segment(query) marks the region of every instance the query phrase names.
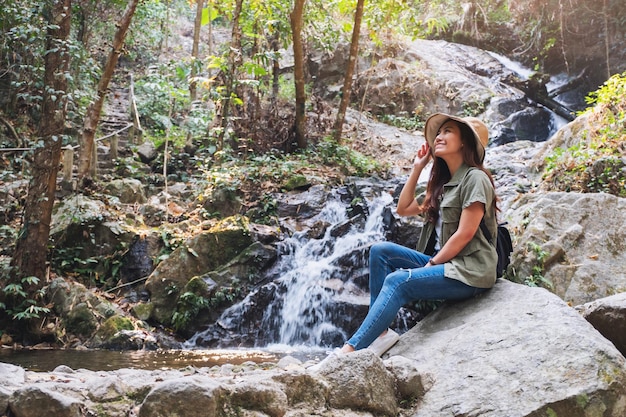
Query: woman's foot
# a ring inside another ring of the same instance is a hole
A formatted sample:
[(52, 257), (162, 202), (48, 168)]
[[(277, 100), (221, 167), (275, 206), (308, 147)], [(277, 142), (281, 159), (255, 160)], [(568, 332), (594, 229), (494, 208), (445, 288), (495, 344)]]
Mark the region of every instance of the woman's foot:
[(396, 344), (399, 339), (399, 335), (391, 329), (389, 329), (383, 333), (376, 339), (372, 342), (368, 348), (380, 357), (381, 356), (394, 345)]
[(328, 356), (318, 363), (308, 368), (313, 371), (319, 371), (323, 367), (330, 361), (334, 360), (338, 357), (354, 351), (353, 347), (347, 344), (346, 344), (341, 348), (336, 348), (328, 354)]
[(344, 345), (340, 350), (340, 352), (345, 354), (347, 353), (351, 353), (355, 351), (354, 347), (348, 344), (344, 344)]

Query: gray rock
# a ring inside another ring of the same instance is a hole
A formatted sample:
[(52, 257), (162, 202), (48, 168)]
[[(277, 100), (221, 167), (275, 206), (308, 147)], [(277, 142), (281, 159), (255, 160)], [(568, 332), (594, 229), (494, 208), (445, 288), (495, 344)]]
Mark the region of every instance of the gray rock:
[(106, 184), (105, 191), (109, 194), (115, 197), (118, 197), (121, 203), (126, 204), (134, 204), (136, 203), (141, 204), (147, 201), (143, 185), (140, 180), (129, 178), (125, 178), (121, 179), (115, 179)]
[(13, 416), (20, 417), (41, 417), (43, 413), (47, 417), (82, 417), (82, 402), (75, 398), (67, 396), (43, 387), (34, 386), (30, 386), (18, 390), (13, 394), (9, 402), (9, 408)]
[(157, 385), (144, 400), (140, 408), (138, 417), (167, 417), (176, 416), (195, 417), (218, 416), (221, 405), (221, 399), (225, 394), (223, 387), (214, 381), (192, 376), (188, 377), (165, 381)]
[(156, 159), (158, 155), (157, 149), (152, 141), (146, 141), (137, 147), (137, 153), (140, 159), (144, 163), (149, 163)]
[(554, 293), (573, 305), (582, 304), (626, 290), (626, 273), (623, 267), (626, 262), (626, 200), (607, 194), (589, 194), (552, 192), (525, 194), (511, 204), (507, 218), (514, 227), (516, 235), (512, 265), (514, 274), (522, 281), (538, 273), (532, 269), (538, 267), (542, 275), (552, 283)]
[(409, 357), (422, 375), (431, 375), (433, 382), (410, 414), (413, 417), (451, 415), (469, 415), (485, 417), (514, 417), (548, 415), (575, 417), (606, 416), (616, 417), (626, 415), (626, 361), (616, 348), (599, 333), (573, 309), (555, 295), (543, 289), (529, 287), (500, 280), (492, 290), (484, 295), (467, 301), (449, 304), (437, 310), (404, 335), (387, 355)]
[(339, 409), (350, 409), (367, 410), (378, 416), (394, 416), (397, 412), (397, 405), (392, 374), (387, 371), (382, 362), (372, 351), (366, 349), (347, 355), (338, 355), (325, 362), (317, 372), (329, 382), (329, 403), (331, 407)]
[(108, 372), (60, 369), (50, 373), (26, 371), (18, 367), (0, 364), (0, 406), (8, 405), (10, 414), (19, 417), (40, 416), (43, 408), (49, 416), (107, 415), (111, 417), (206, 416), (226, 417), (231, 415), (280, 417), (311, 416), (356, 417), (389, 416), (422, 417), (429, 416), (534, 417), (548, 415), (575, 417), (623, 417), (626, 413), (626, 358), (574, 309), (549, 291), (500, 280), (494, 289), (484, 295), (467, 301), (442, 305), (401, 338), (382, 360), (369, 351), (364, 350), (328, 361), (317, 371), (312, 371), (293, 361), (285, 360), (282, 366), (253, 365), (237, 366), (230, 364), (209, 368), (187, 368), (176, 370), (153, 370), (124, 369)]
[(621, 353), (626, 356), (626, 292), (624, 292), (575, 307), (583, 317), (591, 323), (602, 335), (612, 342)]

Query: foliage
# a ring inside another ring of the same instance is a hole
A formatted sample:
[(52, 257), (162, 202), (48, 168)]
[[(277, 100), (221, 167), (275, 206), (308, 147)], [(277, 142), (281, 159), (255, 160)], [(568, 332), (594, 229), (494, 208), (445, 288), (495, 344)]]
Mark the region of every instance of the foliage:
[(157, 57), (160, 53), (166, 39), (170, 35), (169, 31), (168, 16), (190, 16), (190, 9), (186, 7), (184, 2), (176, 1), (149, 0), (140, 2), (137, 8), (125, 42), (127, 46), (125, 52), (128, 58), (133, 61), (141, 59), (141, 60), (154, 59), (148, 57)]
[(594, 192), (604, 192), (626, 198), (626, 163), (624, 159), (626, 155), (626, 126), (624, 122), (626, 118), (626, 74), (612, 76), (603, 86), (589, 95), (587, 101), (593, 106), (581, 113), (599, 127), (593, 130), (584, 132), (577, 143), (566, 149), (556, 148), (553, 153), (546, 158), (546, 166), (543, 179), (554, 189), (565, 191)]
[(9, 283), (2, 285), (2, 291), (3, 295), (0, 299), (10, 300), (5, 303), (0, 302), (0, 310), (3, 310), (16, 321), (27, 320), (38, 318), (50, 312), (48, 307), (41, 305), (41, 300), (44, 292), (40, 290), (33, 294), (28, 291), (28, 287), (37, 285), (40, 280), (36, 277), (24, 277), (15, 283)]
[[(255, 195), (260, 194), (266, 195), (273, 191), (291, 188), (293, 184), (292, 177), (307, 177), (307, 183), (316, 178), (324, 177), (326, 182), (340, 181), (344, 175), (363, 176), (368, 176), (382, 170), (380, 163), (374, 159), (352, 149), (347, 145), (337, 144), (331, 137), (327, 137), (309, 149), (297, 154), (286, 155), (276, 152), (253, 156), (244, 161), (236, 159), (227, 160), (222, 163), (206, 164), (204, 168), (205, 186), (203, 192), (199, 197), (200, 201), (210, 200), (214, 191), (219, 190), (233, 196), (245, 194)], [(248, 198), (249, 202), (256, 200), (263, 209), (255, 214), (261, 219), (271, 219), (275, 204), (272, 199)], [(302, 184), (302, 178), (297, 181)]]
[(239, 296), (240, 289), (228, 287), (229, 288), (223, 288), (215, 292), (210, 298), (206, 298), (191, 291), (187, 291), (179, 297), (176, 305), (176, 309), (172, 316), (172, 326), (178, 331), (186, 328), (197, 316), (201, 311), (213, 308), (217, 308), (227, 302), (231, 302)]
[(92, 286), (101, 287), (105, 286), (107, 282), (114, 282), (119, 279), (120, 269), (122, 265), (122, 258), (124, 251), (122, 248), (110, 255), (93, 256), (85, 258), (82, 254), (83, 248), (79, 246), (64, 248), (54, 248), (52, 252), (50, 263), (53, 271), (62, 276), (71, 277), (89, 287)]
[(138, 112), (143, 117), (143, 125), (154, 130), (164, 132), (172, 128), (174, 119), (179, 118), (180, 114), (189, 104), (189, 99), (186, 81), (190, 69), (183, 63), (171, 61), (165, 64), (152, 66), (146, 76), (136, 81), (135, 88)]
[(389, 125), (404, 129), (411, 132), (416, 131), (421, 131), (424, 126), (424, 122), (420, 116), (416, 115), (409, 116), (389, 114), (384, 114), (379, 116), (380, 121)]
[(531, 272), (531, 275), (525, 277), (523, 281), (527, 285), (533, 287), (544, 287), (549, 289), (552, 288), (552, 283), (543, 275), (545, 267), (545, 260), (548, 254), (547, 252), (543, 250), (541, 246), (535, 243), (531, 242), (528, 245), (530, 250), (534, 255), (536, 261), (533, 265)]

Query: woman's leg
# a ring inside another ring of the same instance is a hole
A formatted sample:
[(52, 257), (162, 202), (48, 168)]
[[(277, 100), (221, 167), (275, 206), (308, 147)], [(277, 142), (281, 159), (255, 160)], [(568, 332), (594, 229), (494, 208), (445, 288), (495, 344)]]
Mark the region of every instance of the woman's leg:
[(386, 277), (380, 290), (364, 321), (354, 335), (346, 343), (357, 350), (368, 347), (380, 334), (384, 332), (395, 318), (397, 313), (402, 306), (412, 301), (419, 300), (459, 300), (472, 297), (487, 290), (469, 286), (457, 280), (444, 277), (444, 265), (437, 265), (429, 267), (394, 271)]
[(386, 277), (393, 272), (399, 269), (413, 269), (422, 267), (429, 261), (431, 257), (401, 245), (390, 242), (380, 242), (371, 246), (369, 256), (369, 274), (370, 296), (370, 309), (381, 290)]

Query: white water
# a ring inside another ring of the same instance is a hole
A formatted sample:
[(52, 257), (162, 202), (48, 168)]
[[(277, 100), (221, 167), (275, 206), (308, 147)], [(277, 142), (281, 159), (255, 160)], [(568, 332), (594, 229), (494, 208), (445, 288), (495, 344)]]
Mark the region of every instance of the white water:
[(278, 282), (286, 285), (289, 289), (275, 302), (282, 303), (282, 308), (279, 315), (269, 307), (265, 315), (264, 326), (279, 326), (279, 344), (294, 345), (321, 346), (324, 336), (333, 333), (340, 333), (344, 337), (349, 336), (331, 322), (329, 306), (332, 297), (345, 296), (349, 289), (349, 277), (336, 278), (339, 268), (336, 264), (337, 260), (347, 255), (360, 252), (359, 249), (383, 238), (383, 209), (393, 200), (388, 193), (370, 202), (369, 215), (362, 230), (352, 226), (351, 230), (343, 236), (336, 238), (331, 237), (333, 226), (348, 220), (345, 205), (339, 202), (329, 202), (318, 216), (318, 220), (332, 224), (327, 229), (322, 239), (311, 239), (301, 236), (294, 236), (285, 242), (288, 249), (281, 257), (276, 268), (283, 273)]
[[(506, 57), (490, 51), (487, 51), (491, 56), (497, 60), (506, 68), (514, 72), (523, 80), (528, 80), (535, 71), (532, 70), (524, 66), (520, 63), (512, 60)], [(561, 75), (551, 76), (550, 82), (545, 85), (549, 91), (567, 83), (572, 78), (562, 73)], [(568, 121), (555, 113), (552, 113), (553, 123), (554, 123), (553, 130), (555, 132), (560, 128), (566, 125)]]
[(505, 67), (510, 70), (514, 72), (523, 79), (526, 80), (535, 72), (525, 67), (520, 63), (512, 60), (506, 57), (490, 51), (487, 51), (490, 55), (501, 63)]

